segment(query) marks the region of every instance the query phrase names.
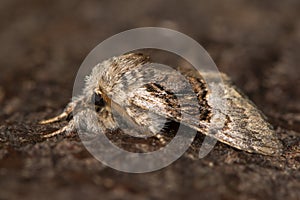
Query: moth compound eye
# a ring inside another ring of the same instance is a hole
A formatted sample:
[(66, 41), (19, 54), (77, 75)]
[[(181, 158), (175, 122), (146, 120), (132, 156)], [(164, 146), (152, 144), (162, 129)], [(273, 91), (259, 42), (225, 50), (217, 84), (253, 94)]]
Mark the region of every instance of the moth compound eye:
[(96, 92), (94, 92), (91, 99), (92, 102), (95, 106), (102, 107), (105, 105), (104, 99), (102, 98), (101, 94), (100, 94)]

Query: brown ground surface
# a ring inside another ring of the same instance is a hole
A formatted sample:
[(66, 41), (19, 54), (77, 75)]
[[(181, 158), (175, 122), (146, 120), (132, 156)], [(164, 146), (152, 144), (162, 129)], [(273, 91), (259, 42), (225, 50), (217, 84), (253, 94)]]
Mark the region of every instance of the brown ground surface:
[[(258, 0), (250, 1), (186, 1), (182, 4), (171, 1), (78, 1), (2, 0), (0, 4), (0, 107), (0, 199), (300, 199), (300, 69), (299, 65), (300, 29), (300, 1), (294, 0), (262, 1)], [(48, 140), (41, 139), (39, 135), (57, 129), (62, 124), (56, 124), (44, 126), (38, 125), (38, 121), (59, 113), (71, 97), (74, 78), (81, 63), (89, 51), (106, 38), (121, 31), (142, 26), (157, 26), (173, 28), (187, 34), (200, 42), (211, 55), (220, 70), (226, 72), (243, 91), (247, 94), (268, 117), (275, 128), (285, 147), (283, 155), (278, 157), (271, 157), (246, 153), (219, 143), (208, 156), (200, 160), (196, 160), (192, 149), (171, 165), (161, 170), (145, 174), (127, 174), (106, 167), (96, 160), (85, 150), (78, 137), (68, 138), (62, 136)]]

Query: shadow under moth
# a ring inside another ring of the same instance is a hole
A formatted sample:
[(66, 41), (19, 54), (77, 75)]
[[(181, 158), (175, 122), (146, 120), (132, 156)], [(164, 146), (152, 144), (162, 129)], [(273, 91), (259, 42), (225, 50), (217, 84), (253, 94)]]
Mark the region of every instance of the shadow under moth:
[[(210, 89), (201, 74), (185, 74), (185, 82), (177, 75), (166, 68), (152, 67), (148, 57), (142, 54), (133, 53), (111, 58), (96, 65), (93, 69), (90, 75), (86, 77), (86, 82), (82, 94), (73, 99), (66, 107), (60, 115), (50, 119), (41, 121), (42, 125), (63, 120), (68, 120), (68, 124), (64, 127), (52, 133), (43, 136), (46, 138), (52, 137), (62, 133), (70, 133), (76, 131), (76, 123), (86, 127), (92, 130), (100, 130), (100, 132), (117, 129), (119, 126), (118, 122), (114, 119), (113, 113), (116, 112), (137, 130), (145, 134), (154, 135), (162, 128), (161, 123), (166, 119), (181, 123), (200, 133), (216, 139), (221, 142), (229, 145), (238, 149), (253, 153), (257, 153), (267, 155), (277, 155), (281, 153), (282, 145), (275, 133), (272, 127), (267, 121), (263, 113), (244, 95), (236, 88), (225, 74), (221, 73), (216, 74), (212, 73), (207, 75), (213, 80), (215, 76), (221, 76), (222, 80), (222, 87), (219, 87), (219, 83), (212, 84)], [(214, 95), (218, 95), (224, 101), (226, 109), (216, 109), (218, 113), (212, 111), (215, 109)], [(209, 131), (211, 127), (215, 127), (214, 120), (217, 114), (224, 119), (221, 125), (213, 133)], [(74, 118), (74, 111), (84, 113), (84, 122), (79, 118)], [(222, 88), (222, 92), (216, 93), (210, 90), (216, 88)], [(91, 115), (97, 115), (97, 120), (89, 120)]]

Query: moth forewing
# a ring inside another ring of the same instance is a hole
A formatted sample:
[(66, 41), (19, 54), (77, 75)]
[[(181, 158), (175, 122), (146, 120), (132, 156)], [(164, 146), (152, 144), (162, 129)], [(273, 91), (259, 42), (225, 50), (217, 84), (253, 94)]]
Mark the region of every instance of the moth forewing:
[[(241, 150), (269, 155), (277, 154), (281, 152), (282, 146), (270, 124), (266, 121), (264, 116), (249, 99), (239, 92), (226, 75), (221, 74), (223, 81), (211, 84), (204, 80), (201, 75), (194, 76), (193, 73), (186, 73), (184, 77), (178, 72), (162, 67), (156, 67), (149, 62), (149, 57), (139, 54), (134, 53), (111, 58), (99, 64), (94, 67), (91, 74), (87, 78), (83, 94), (78, 97), (79, 100), (70, 103), (73, 109), (80, 104), (82, 109), (89, 107), (91, 96), (95, 90), (101, 93), (106, 104), (104, 108), (97, 114), (98, 118), (98, 123), (88, 122), (91, 127), (97, 130), (97, 126), (102, 130), (114, 129), (118, 127), (114, 117), (118, 115), (131, 126), (138, 131), (147, 135), (158, 131), (165, 119), (170, 119), (182, 123), (199, 132), (214, 138), (222, 142)], [(61, 130), (71, 131), (75, 129), (74, 120), (80, 124), (80, 119), (75, 119), (71, 119), (67, 127)], [(216, 125), (214, 120), (219, 115), (223, 118), (222, 127)], [(215, 97), (221, 98), (225, 105), (226, 109), (215, 103)], [(202, 74), (213, 79), (205, 80), (213, 80), (220, 73)], [(54, 120), (44, 121), (46, 123), (56, 121), (63, 118), (57, 116)], [(209, 130), (213, 127), (217, 127), (217, 131), (213, 133)], [(209, 83), (212, 87), (207, 87)]]

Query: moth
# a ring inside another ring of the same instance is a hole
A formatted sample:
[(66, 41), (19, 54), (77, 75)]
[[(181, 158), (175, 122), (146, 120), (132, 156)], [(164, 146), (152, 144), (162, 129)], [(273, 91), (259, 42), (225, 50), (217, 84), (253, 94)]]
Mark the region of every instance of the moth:
[[(68, 120), (68, 124), (59, 130), (43, 136), (46, 138), (52, 137), (62, 133), (70, 133), (76, 131), (75, 123), (80, 124), (94, 130), (100, 129), (103, 132), (117, 129), (119, 126), (118, 122), (114, 119), (112, 110), (120, 115), (136, 128), (143, 132), (152, 134), (160, 128), (158, 125), (163, 117), (164, 118), (181, 123), (200, 133), (216, 139), (221, 142), (241, 150), (253, 153), (257, 153), (267, 155), (277, 155), (281, 153), (282, 145), (275, 133), (271, 125), (267, 121), (265, 115), (244, 95), (236, 88), (225, 74), (221, 73), (223, 85), (220, 95), (225, 101), (227, 109), (218, 111), (223, 115), (225, 120), (223, 126), (214, 133), (208, 131), (209, 127), (214, 126), (213, 122), (214, 114), (213, 109), (215, 104), (213, 103), (214, 99), (206, 81), (200, 75), (186, 74), (186, 79), (193, 92), (187, 92), (186, 84), (182, 84), (182, 80), (177, 80), (177, 76), (168, 74), (166, 69), (151, 68), (149, 57), (142, 54), (134, 53), (130, 53), (108, 59), (96, 65), (89, 76), (87, 76), (85, 86), (81, 95), (75, 98), (69, 103), (61, 114), (53, 118), (41, 121), (41, 124), (46, 124), (63, 120)], [(73, 116), (74, 111), (81, 112), (86, 112), (84, 124), (80, 119)], [(92, 114), (96, 114), (97, 118), (96, 122), (88, 119)], [(167, 88), (169, 83), (176, 83), (172, 91)], [(184, 100), (178, 106), (178, 95)], [(196, 99), (197, 105), (192, 105), (191, 101)], [(220, 74), (212, 74), (209, 76), (214, 77)], [(182, 118), (182, 113), (189, 117)], [(137, 84), (142, 81), (143, 84)]]

